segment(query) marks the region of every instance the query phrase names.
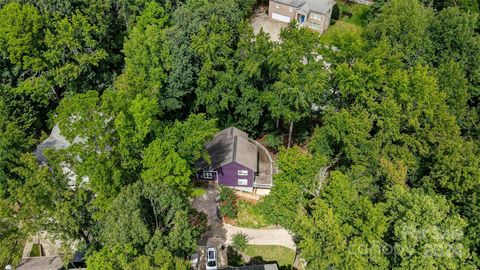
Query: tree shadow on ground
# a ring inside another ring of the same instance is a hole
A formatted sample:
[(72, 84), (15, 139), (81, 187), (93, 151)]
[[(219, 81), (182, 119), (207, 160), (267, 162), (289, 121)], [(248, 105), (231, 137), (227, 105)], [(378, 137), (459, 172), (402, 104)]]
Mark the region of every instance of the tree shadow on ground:
[(262, 256), (254, 256), (256, 257), (251, 257), (247, 265), (251, 265), (270, 264), (277, 264), (280, 270), (292, 270), (296, 269), (291, 265), (287, 265), (279, 266), (278, 265), (277, 261), (269, 261), (265, 260)]
[(228, 246), (227, 249), (228, 264), (231, 266), (238, 267), (244, 265), (245, 263), (242, 255), (230, 246)]

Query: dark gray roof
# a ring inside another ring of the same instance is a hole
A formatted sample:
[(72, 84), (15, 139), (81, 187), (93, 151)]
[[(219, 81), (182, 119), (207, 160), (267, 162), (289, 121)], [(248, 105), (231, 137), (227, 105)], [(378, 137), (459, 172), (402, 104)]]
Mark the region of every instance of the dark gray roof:
[(48, 148), (52, 148), (56, 150), (64, 148), (70, 146), (70, 142), (67, 141), (65, 137), (61, 135), (60, 130), (58, 125), (55, 125), (52, 130), (50, 136), (38, 145), (36, 150), (35, 153), (38, 161), (42, 163), (46, 163), (46, 159), (44, 155), (43, 154), (43, 150)]
[(263, 265), (253, 265), (247, 266), (233, 267), (229, 267), (226, 269), (233, 270), (277, 270), (279, 269), (277, 265), (278, 264), (265, 264)]
[(211, 169), (217, 169), (233, 162), (238, 163), (254, 171), (257, 171), (258, 157), (258, 148), (255, 144), (248, 142), (248, 134), (234, 127), (230, 127), (221, 131), (215, 135), (211, 142), (207, 143), (206, 147), (211, 157)]
[[(36, 148), (35, 153), (37, 160), (41, 163), (45, 164), (47, 161), (43, 153), (44, 150), (50, 148), (57, 150), (69, 147), (71, 144), (62, 134), (57, 123), (53, 128), (49, 137), (40, 143)], [(76, 136), (73, 141), (73, 144), (85, 142), (85, 139)]]
[(276, 2), (284, 4), (295, 7), (299, 7), (298, 6), (303, 4), (307, 1), (305, 0), (274, 0), (274, 2)]
[(311, 11), (318, 13), (327, 14), (333, 6), (335, 1), (331, 0), (273, 0), (276, 2), (288, 5), (296, 8), (298, 12), (307, 15)]
[(52, 257), (24, 257), (19, 264), (16, 269), (19, 270), (56, 270), (63, 269), (63, 262), (60, 256), (54, 256)]

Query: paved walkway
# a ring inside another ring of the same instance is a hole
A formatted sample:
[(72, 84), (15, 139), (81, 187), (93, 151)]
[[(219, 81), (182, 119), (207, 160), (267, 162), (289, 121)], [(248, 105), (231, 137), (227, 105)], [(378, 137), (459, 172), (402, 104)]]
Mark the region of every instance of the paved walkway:
[(249, 244), (256, 245), (277, 245), (286, 247), (296, 251), (296, 246), (291, 235), (287, 230), (283, 229), (251, 229), (236, 227), (228, 224), (224, 224), (224, 228), (226, 229), (226, 243), (231, 245), (232, 239), (234, 234), (241, 232), (247, 235), (249, 240)]
[(218, 189), (215, 183), (211, 182), (208, 188), (203, 196), (194, 199), (192, 203), (193, 207), (199, 211), (205, 212), (208, 217), (208, 225), (210, 226), (210, 230), (203, 235), (199, 243), (201, 245), (206, 245), (208, 238), (217, 237), (223, 239), (228, 244), (230, 244), (232, 238), (235, 233), (241, 232), (248, 235), (250, 244), (257, 245), (280, 245), (295, 250), (296, 248), (292, 235), (285, 229), (252, 229), (236, 227), (222, 222), (218, 216), (216, 199), (218, 195)]

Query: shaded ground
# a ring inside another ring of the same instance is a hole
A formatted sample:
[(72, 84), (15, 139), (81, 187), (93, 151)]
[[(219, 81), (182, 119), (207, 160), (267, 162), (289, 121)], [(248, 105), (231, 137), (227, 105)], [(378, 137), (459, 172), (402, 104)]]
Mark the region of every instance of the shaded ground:
[(208, 222), (209, 230), (204, 234), (202, 236), (198, 244), (202, 246), (207, 245), (208, 238), (218, 238), (226, 240), (226, 231), (223, 226), (223, 224), (218, 215), (217, 209), (218, 205), (216, 199), (219, 194), (217, 185), (213, 182), (209, 182), (208, 188), (203, 196), (195, 198), (192, 203), (192, 206), (198, 211), (206, 213), (208, 218)]
[(266, 263), (274, 261), (277, 262), (281, 269), (293, 269), (292, 267), (294, 263), (295, 257), (295, 251), (284, 247), (278, 246), (267, 245), (263, 246), (257, 245), (248, 245), (244, 253), (250, 258), (250, 264), (259, 264)]

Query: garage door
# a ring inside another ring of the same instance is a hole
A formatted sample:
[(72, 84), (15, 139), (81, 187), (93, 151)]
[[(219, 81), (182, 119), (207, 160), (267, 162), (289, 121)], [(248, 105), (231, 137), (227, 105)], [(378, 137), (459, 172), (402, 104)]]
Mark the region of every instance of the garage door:
[(273, 12), (272, 14), (272, 18), (279, 21), (289, 23), (290, 21), (290, 17), (283, 15)]

